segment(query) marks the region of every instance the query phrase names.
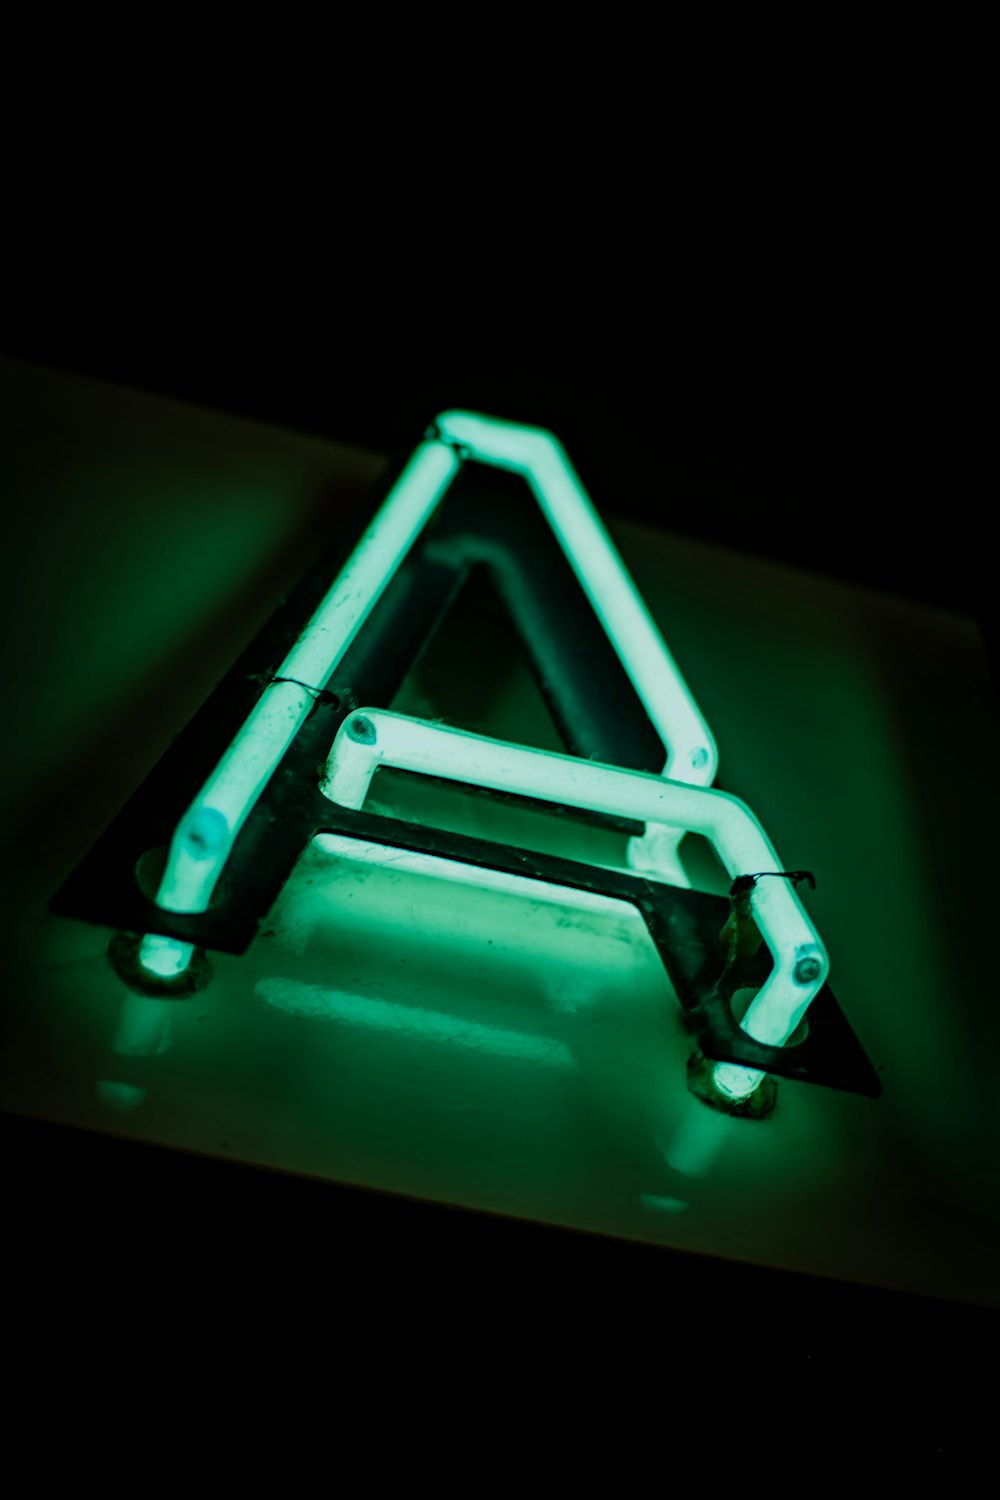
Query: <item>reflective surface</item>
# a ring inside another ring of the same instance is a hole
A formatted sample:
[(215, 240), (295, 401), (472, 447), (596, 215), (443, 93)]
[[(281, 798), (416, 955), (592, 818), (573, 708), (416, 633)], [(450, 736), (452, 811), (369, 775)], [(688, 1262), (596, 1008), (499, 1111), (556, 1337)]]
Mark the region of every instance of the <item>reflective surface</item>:
[[(4, 564), (23, 654), (12, 670), (22, 720), (2, 793), (13, 858), (5, 859), (11, 939), (5, 958), (0, 1104), (18, 1112), (343, 1180), (766, 1263), (999, 1305), (998, 1119), (994, 1079), (999, 1036), (990, 970), (989, 905), (998, 823), (995, 799), (976, 780), (997, 721), (977, 632), (966, 620), (796, 575), (729, 553), (608, 519), (617, 545), (717, 736), (720, 786), (753, 806), (787, 866), (814, 869), (818, 888), (804, 897), (831, 956), (831, 985), (886, 1085), (878, 1102), (783, 1082), (767, 1120), (732, 1120), (708, 1110), (686, 1090), (687, 1039), (665, 975), (635, 913), (612, 905), (601, 911), (463, 884), (314, 845), (245, 958), (212, 955), (213, 981), (189, 1001), (165, 1005), (129, 995), (106, 962), (108, 932), (44, 915), (48, 896), (211, 686), (309, 554), (303, 533), (329, 526), (380, 461), (161, 402), (12, 370), (21, 446), (6, 444), (5, 491), (37, 486), (37, 528)], [(395, 706), (485, 733), (556, 748), (537, 690), (489, 601), (462, 600)], [(625, 862), (624, 839), (379, 772), (368, 806), (608, 865)], [(726, 877), (690, 838), (681, 847), (694, 885), (720, 891)], [(204, 590), (190, 589), (195, 529), (217, 548)], [(476, 680), (460, 671), (475, 632)]]

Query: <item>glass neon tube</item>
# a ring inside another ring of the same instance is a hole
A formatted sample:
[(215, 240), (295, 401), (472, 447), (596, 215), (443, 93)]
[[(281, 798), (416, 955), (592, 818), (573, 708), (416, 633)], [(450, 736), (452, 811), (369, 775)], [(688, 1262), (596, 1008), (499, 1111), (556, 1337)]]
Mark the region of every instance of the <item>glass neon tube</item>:
[[(164, 911), (205, 912), (240, 830), (312, 707), (314, 689), (324, 687), (455, 476), (464, 456), (523, 474), (537, 498), (668, 752), (664, 769), (673, 779), (708, 786), (714, 777), (718, 756), (712, 734), (560, 443), (548, 432), (462, 411), (444, 413), (415, 452), (348, 561), (275, 676), (299, 680), (271, 682), (176, 830), (156, 900)], [(193, 953), (191, 945), (153, 933), (141, 944), (140, 960), (147, 971), (169, 979), (184, 971)], [(672, 831), (634, 861), (647, 869), (651, 863), (677, 883), (688, 884), (675, 852), (682, 834)]]
[[(436, 420), (439, 433), (467, 449), (472, 457), (524, 476), (560, 543), (668, 752), (662, 775), (699, 785), (711, 785), (717, 771), (718, 753), (712, 734), (561, 444), (550, 432), (461, 411), (447, 411)], [(690, 884), (676, 851), (684, 834), (659, 827), (629, 841), (628, 858), (634, 868), (664, 873), (677, 885)]]
[(718, 767), (718, 754), (713, 736), (561, 443), (550, 432), (461, 411), (443, 413), (435, 423), (442, 436), (466, 448), (474, 459), (522, 474), (533, 492), (647, 712), (668, 750), (663, 772), (675, 779), (701, 785), (710, 784)]
[[(780, 868), (780, 860), (759, 822), (744, 803), (724, 792), (491, 739), (376, 709), (356, 711), (339, 729), (329, 756), (321, 790), (338, 805), (362, 808), (375, 770), (381, 765), (614, 815), (703, 836), (713, 844), (731, 877), (759, 868)], [(774, 968), (743, 1017), (742, 1028), (760, 1042), (781, 1046), (791, 1035), (830, 971), (827, 953), (794, 888), (776, 880), (754, 887), (752, 899), (754, 918), (774, 958)], [(713, 1074), (719, 1087), (732, 1098), (747, 1097), (763, 1076), (758, 1070), (720, 1063)]]
[[(243, 824), (313, 706), (314, 696), (308, 687), (323, 688), (460, 467), (455, 451), (438, 441), (420, 444), (324, 599), (275, 675), (298, 680), (270, 684), (175, 831), (156, 901), (165, 910), (193, 913), (205, 911)], [(153, 934), (140, 947), (140, 962), (152, 973), (169, 978), (186, 969), (193, 951), (190, 945)]]

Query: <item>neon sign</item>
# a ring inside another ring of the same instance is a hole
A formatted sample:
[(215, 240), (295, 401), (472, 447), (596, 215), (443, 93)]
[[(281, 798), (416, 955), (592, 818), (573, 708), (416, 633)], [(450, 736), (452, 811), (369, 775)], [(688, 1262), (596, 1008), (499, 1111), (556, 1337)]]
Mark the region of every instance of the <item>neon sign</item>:
[[(257, 851), (277, 850), (270, 890), (295, 859), (293, 832), (278, 833), (281, 798), (302, 818), (297, 836), (367, 837), (413, 852), (413, 834), (362, 812), (375, 768), (384, 765), (612, 820), (631, 832), (623, 897), (640, 906), (669, 968), (662, 903), (690, 886), (677, 852), (685, 833), (695, 832), (710, 840), (734, 882), (751, 871), (779, 870), (781, 862), (747, 805), (712, 787), (719, 759), (712, 733), (561, 444), (548, 432), (464, 411), (440, 415), (401, 469), (371, 520), (310, 612), (174, 827), (154, 901), (120, 896), (138, 938), (129, 948), (131, 977), (155, 992), (184, 993), (201, 945), (242, 951), (252, 934), (251, 911), (237, 931), (212, 911), (223, 877), (250, 863), (248, 835)], [(423, 592), (407, 583), (407, 570), (419, 562), (426, 572), (464, 565), (465, 531), (434, 532), (458, 476), (479, 465), (522, 478), (663, 753), (658, 764), (612, 763), (602, 757), (609, 742), (598, 711), (591, 732), (598, 754), (556, 754), (479, 736), (388, 711), (385, 700), (363, 698), (368, 683), (381, 683), (404, 631), (413, 636), (414, 613), (433, 629), (438, 607), (421, 612)], [(740, 1042), (722, 1015), (732, 990), (685, 975), (692, 1016), (715, 1014), (699, 1040), (715, 1048), (714, 1089), (723, 1102), (749, 1099), (766, 1074), (749, 1059), (781, 1064), (780, 1050), (821, 992), (830, 1011), (828, 954), (793, 886), (781, 880), (755, 885), (742, 904), (766, 944), (773, 967), (757, 970), (757, 993), (742, 1021)], [(791, 1075), (877, 1093), (854, 1044), (850, 1067), (825, 1077), (822, 1064)], [(56, 908), (98, 919), (100, 903), (79, 872), (55, 901)], [(502, 857), (464, 840), (443, 853), (458, 865), (504, 867)], [(324, 776), (307, 778), (292, 770), (307, 740), (325, 756)], [(587, 877), (552, 869), (544, 877), (585, 890)], [(375, 642), (357, 675), (347, 669), (371, 637)], [(427, 834), (424, 857), (441, 857), (442, 846)]]

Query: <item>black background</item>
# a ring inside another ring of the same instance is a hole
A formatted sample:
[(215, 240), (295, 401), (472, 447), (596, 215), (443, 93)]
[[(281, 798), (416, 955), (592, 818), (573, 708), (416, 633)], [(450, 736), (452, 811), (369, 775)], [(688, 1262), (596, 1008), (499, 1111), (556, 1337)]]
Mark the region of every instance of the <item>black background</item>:
[(764, 256), (742, 245), (679, 266), (648, 226), (646, 234), (548, 240), (534, 247), (468, 231), (439, 245), (385, 249), (385, 236), (358, 230), (320, 256), (306, 235), (301, 265), (293, 253), (248, 264), (236, 245), (173, 256), (165, 245), (133, 265), (134, 246), (122, 246), (119, 258), (82, 256), (30, 274), (8, 311), (0, 346), (5, 352), (383, 451), (409, 449), (435, 411), (455, 404), (548, 425), (559, 434), (602, 508), (968, 613), (983, 612), (991, 494), (987, 476), (971, 472), (987, 333), (951, 262), (935, 266), (874, 247), (870, 256), (792, 241)]
[[(455, 404), (548, 426), (559, 434), (599, 507), (974, 616), (992, 642), (991, 486), (968, 463), (976, 412), (969, 390), (982, 336), (953, 267), (889, 247), (853, 221), (834, 245), (822, 222), (760, 249), (750, 226), (734, 218), (706, 255), (680, 261), (654, 218), (627, 230), (538, 238), (476, 229), (457, 211), (441, 233), (393, 236), (336, 220), (321, 242), (291, 221), (282, 255), (250, 255), (242, 233), (220, 241), (191, 232), (151, 248), (155, 223), (95, 253), (81, 228), (72, 254), (50, 254), (17, 280), (0, 343), (4, 352), (380, 450), (406, 451), (436, 411)], [(6, 1121), (8, 1189), (24, 1284), (62, 1282), (65, 1318), (96, 1316), (112, 1337), (138, 1338), (154, 1363), (183, 1369), (185, 1387), (222, 1353), (267, 1361), (285, 1340), (324, 1377), (410, 1398), (436, 1378), (445, 1410), (457, 1384), (486, 1417), (501, 1395), (515, 1427), (572, 1380), (646, 1444), (682, 1427), (708, 1451), (750, 1395), (787, 1379), (795, 1416), (778, 1441), (756, 1434), (772, 1464), (797, 1444), (915, 1455), (944, 1471), (969, 1450), (993, 1314), (392, 1199), (21, 1121)]]

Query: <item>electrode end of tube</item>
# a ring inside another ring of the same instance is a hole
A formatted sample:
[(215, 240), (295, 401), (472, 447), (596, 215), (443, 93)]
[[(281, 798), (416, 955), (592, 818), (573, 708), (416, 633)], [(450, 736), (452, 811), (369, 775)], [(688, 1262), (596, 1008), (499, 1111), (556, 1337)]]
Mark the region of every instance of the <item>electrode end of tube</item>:
[(186, 966), (173, 974), (158, 974), (141, 961), (141, 951), (145, 935), (118, 931), (112, 936), (107, 950), (110, 963), (121, 981), (133, 992), (162, 999), (185, 1000), (208, 984), (213, 972), (205, 951), (195, 947)]
[(735, 1117), (758, 1120), (766, 1118), (775, 1108), (777, 1091), (777, 1080), (770, 1075), (765, 1075), (753, 1090), (744, 1097), (733, 1097), (718, 1087), (714, 1078), (718, 1063), (705, 1057), (699, 1052), (694, 1052), (689, 1059), (687, 1066), (687, 1084), (689, 1091), (709, 1107)]

